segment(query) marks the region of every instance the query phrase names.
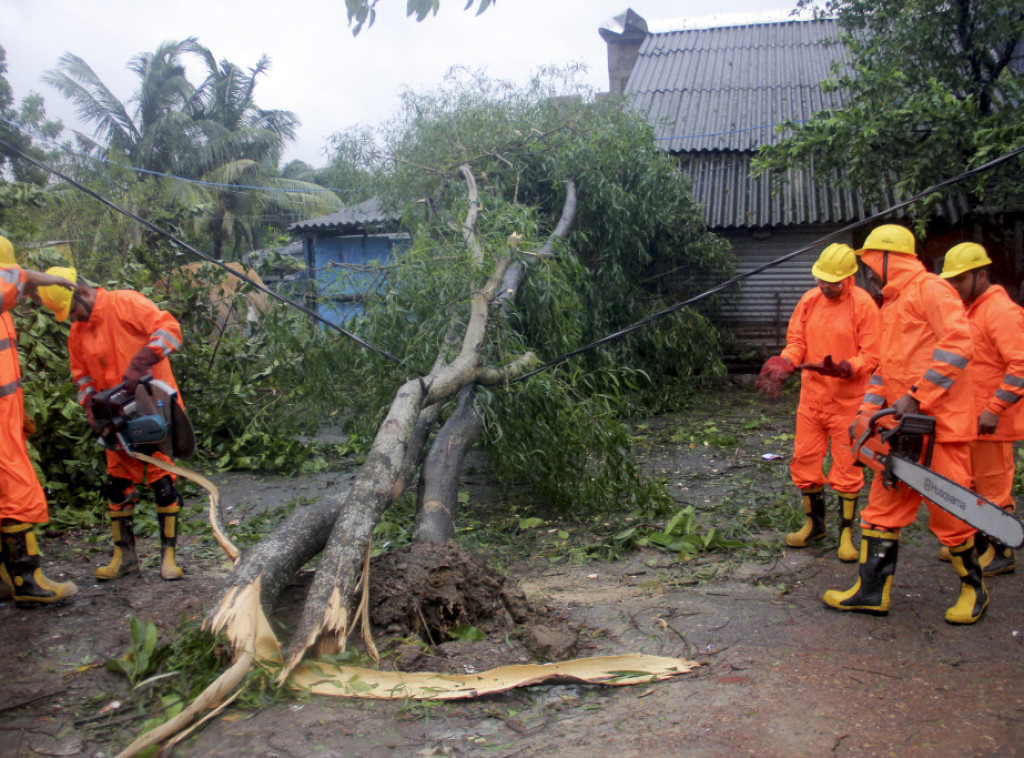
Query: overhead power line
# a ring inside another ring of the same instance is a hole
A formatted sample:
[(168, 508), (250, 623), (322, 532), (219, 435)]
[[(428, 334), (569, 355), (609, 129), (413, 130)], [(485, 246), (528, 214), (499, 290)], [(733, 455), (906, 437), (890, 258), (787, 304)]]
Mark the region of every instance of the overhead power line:
[(285, 297), (220, 261), (190, 245), (171, 233), (134, 213), (116, 204), (75, 180), (59, 171), (31, 157), (1, 139), (0, 144), (8, 153), (28, 162), (60, 178), (118, 212), (136, 221), (152, 231), (166, 238), (175, 244), (203, 260), (216, 266), (260, 291), (302, 312), (311, 318), (338, 332), (362, 346), (398, 364), (405, 362), (389, 352), (366, 341), (316, 313), (303, 305)]
[(516, 381), (521, 381), (561, 363), (574, 356), (616, 340), (650, 323), (703, 300), (737, 283), (783, 263), (823, 244), (843, 233), (876, 221), (908, 206), (933, 193), (989, 170), (1024, 153), (1024, 147), (1020, 147), (977, 167), (940, 182), (905, 200), (862, 220), (848, 224), (794, 251), (755, 268), (737, 275), (699, 294), (661, 310), (613, 333), (563, 354), (520, 376)]

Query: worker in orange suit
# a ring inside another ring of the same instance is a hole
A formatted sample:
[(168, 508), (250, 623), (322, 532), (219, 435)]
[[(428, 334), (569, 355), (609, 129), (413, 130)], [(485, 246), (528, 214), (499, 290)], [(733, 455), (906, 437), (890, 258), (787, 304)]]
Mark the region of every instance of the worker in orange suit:
[[(1013, 301), (1002, 286), (991, 283), (989, 275), (991, 261), (984, 247), (975, 242), (957, 244), (946, 253), (941, 276), (951, 283), (965, 305), (974, 340), (974, 356), (971, 363), (975, 381), (974, 412), (977, 423), (977, 438), (971, 444), (971, 460), (975, 492), (1013, 513), (1015, 507), (1012, 491), (1015, 470), (1014, 441), (1024, 439), (1024, 403), (1020, 402), (1024, 392), (1024, 310)], [(1013, 549), (979, 532), (974, 539), (984, 577), (1014, 572), (1016, 563)]]
[(856, 254), (849, 246), (836, 243), (825, 248), (811, 269), (818, 285), (802, 296), (789, 320), (786, 345), (781, 354), (767, 360), (756, 386), (764, 396), (777, 398), (782, 382), (798, 367), (802, 370), (793, 457), (790, 467), (792, 481), (801, 493), (805, 522), (799, 530), (784, 537), (788, 546), (802, 548), (827, 536), (824, 463), (831, 444), (832, 463), (826, 480), (838, 496), (840, 517), (838, 559), (848, 562), (856, 561), (859, 554), (853, 543), (852, 528), (864, 479), (863, 469), (856, 465), (848, 440), (848, 429), (857, 413), (869, 379), (878, 364), (880, 324), (878, 307), (869, 293), (854, 282), (858, 266)]
[[(928, 414), (936, 419), (931, 468), (938, 474), (965, 486), (971, 485), (970, 444), (975, 435), (974, 382), (968, 366), (975, 350), (971, 330), (962, 302), (948, 282), (929, 272), (917, 257), (913, 234), (903, 226), (888, 224), (872, 230), (858, 254), (883, 295), (880, 361), (877, 373), (871, 378), (860, 413), (870, 414), (892, 406), (896, 420), (907, 414)], [(892, 581), (897, 562), (900, 529), (915, 521), (922, 496), (901, 482), (887, 489), (881, 476), (875, 477), (863, 512), (859, 578), (848, 591), (828, 590), (822, 600), (832, 609), (884, 615), (890, 610)], [(974, 543), (975, 529), (926, 499), (930, 527), (942, 544), (948, 546), (961, 586), (956, 603), (946, 611), (945, 620), (953, 624), (973, 624), (979, 620), (989, 601)]]
[(22, 297), (35, 297), (40, 286), (71, 288), (71, 283), (63, 279), (20, 267), (15, 263), (13, 247), (8, 239), (0, 236), (0, 299), (3, 313), (0, 319), (0, 577), (18, 605), (28, 606), (54, 604), (74, 595), (78, 590), (73, 582), (53, 582), (43, 572), (33, 525), (48, 522), (48, 506), (44, 492), (28, 455), (26, 436), (29, 427), (25, 414), (15, 327), (10, 311)]
[[(72, 377), (90, 426), (99, 434), (101, 430), (94, 417), (92, 402), (93, 395), (123, 383), (129, 392), (134, 392), (141, 379), (149, 375), (178, 390), (168, 357), (180, 347), (182, 336), (177, 320), (140, 293), (130, 290), (109, 290), (91, 287), (73, 268), (54, 267), (47, 272), (76, 281), (73, 293), (55, 288), (43, 288), (40, 293), (43, 303), (53, 310), (58, 321), (72, 320), (68, 343)], [(137, 484), (147, 483), (154, 493), (161, 540), (161, 577), (165, 580), (181, 579), (183, 574), (175, 555), (181, 499), (174, 485), (175, 476), (161, 468), (145, 464), (121, 449), (107, 449), (105, 453), (109, 478), (106, 487), (114, 548), (111, 563), (97, 568), (95, 574), (98, 580), (111, 580), (139, 570), (134, 533), (135, 506), (138, 500)], [(159, 451), (152, 456), (170, 463), (170, 458)]]

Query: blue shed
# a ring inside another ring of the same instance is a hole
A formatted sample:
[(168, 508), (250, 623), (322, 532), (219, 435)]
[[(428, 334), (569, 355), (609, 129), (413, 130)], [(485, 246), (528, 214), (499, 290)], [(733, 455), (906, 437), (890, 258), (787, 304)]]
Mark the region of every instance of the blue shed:
[(398, 231), (399, 214), (385, 211), (377, 199), (371, 199), (322, 217), (292, 224), (288, 230), (301, 238), (304, 259), (311, 283), (310, 295), (315, 301), (318, 315), (341, 326), (362, 314), (364, 296), (380, 291), (386, 279), (387, 268), (409, 245), (410, 235)]

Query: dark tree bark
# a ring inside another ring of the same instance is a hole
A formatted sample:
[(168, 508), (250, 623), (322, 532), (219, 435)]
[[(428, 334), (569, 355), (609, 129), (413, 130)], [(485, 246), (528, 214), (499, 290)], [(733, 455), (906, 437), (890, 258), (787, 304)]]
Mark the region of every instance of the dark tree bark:
[(483, 421), (473, 406), (475, 393), (473, 385), (461, 389), (455, 411), (438, 433), (424, 462), (419, 486), (417, 515), (413, 532), (413, 541), (439, 544), (451, 539), (454, 535), (460, 476), (465, 458), (482, 431)]

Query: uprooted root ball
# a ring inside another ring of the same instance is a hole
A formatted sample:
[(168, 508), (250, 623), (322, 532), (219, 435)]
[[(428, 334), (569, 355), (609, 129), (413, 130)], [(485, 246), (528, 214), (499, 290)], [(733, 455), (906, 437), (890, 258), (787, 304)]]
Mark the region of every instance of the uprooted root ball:
[(546, 609), (533, 609), (517, 585), (454, 543), (442, 544), (417, 543), (377, 556), (370, 563), (370, 619), (377, 637), (419, 639), (428, 645), (450, 647), (453, 640), (462, 641), (469, 626), (479, 630), (488, 638), (519, 638), (532, 655), (547, 660), (564, 660), (575, 655), (576, 631), (562, 620), (551, 616)]

